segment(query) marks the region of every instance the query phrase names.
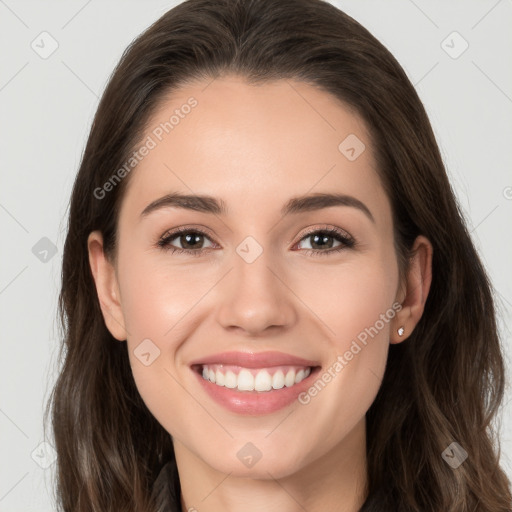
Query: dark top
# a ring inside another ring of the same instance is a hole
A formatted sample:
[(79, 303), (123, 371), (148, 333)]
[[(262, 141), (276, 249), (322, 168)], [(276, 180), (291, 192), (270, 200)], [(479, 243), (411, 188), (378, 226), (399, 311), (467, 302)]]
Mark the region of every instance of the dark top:
[[(152, 496), (156, 499), (157, 505), (156, 512), (181, 512), (181, 494), (179, 476), (175, 460), (174, 458), (163, 466), (154, 484), (152, 491)], [(378, 493), (367, 499), (360, 510), (360, 512), (368, 512), (381, 509), (378, 505), (379, 500)]]
[(181, 512), (181, 499), (180, 482), (175, 460), (174, 458), (164, 465), (154, 483), (152, 491), (152, 495), (155, 499), (157, 504), (156, 512)]

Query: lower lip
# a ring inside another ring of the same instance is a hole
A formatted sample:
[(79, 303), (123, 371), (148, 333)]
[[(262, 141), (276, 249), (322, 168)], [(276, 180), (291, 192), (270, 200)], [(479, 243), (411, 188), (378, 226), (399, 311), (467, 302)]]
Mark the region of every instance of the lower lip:
[(312, 377), (319, 372), (320, 367), (316, 367), (311, 369), (310, 375), (299, 383), (290, 387), (286, 387), (276, 390), (260, 392), (256, 391), (240, 391), (223, 386), (219, 386), (205, 379), (196, 371), (192, 370), (199, 380), (202, 387), (211, 398), (219, 404), (229, 410), (238, 414), (249, 415), (256, 415), (269, 414), (282, 409), (290, 405), (297, 400), (299, 394), (303, 392), (310, 387), (312, 381)]

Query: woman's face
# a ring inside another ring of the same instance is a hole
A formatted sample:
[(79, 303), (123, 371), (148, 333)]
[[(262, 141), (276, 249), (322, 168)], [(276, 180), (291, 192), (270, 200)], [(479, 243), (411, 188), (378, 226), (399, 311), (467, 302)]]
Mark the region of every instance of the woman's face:
[[(148, 123), (139, 162), (131, 173), (119, 216), (119, 239), (113, 295), (120, 305), (105, 316), (108, 327), (117, 339), (127, 339), (129, 357), (138, 390), (153, 415), (186, 453), (220, 472), (266, 478), (269, 473), (280, 479), (330, 454), (341, 454), (363, 438), (365, 415), (380, 388), (390, 341), (394, 341), (400, 300), (398, 267), (393, 241), (392, 211), (377, 172), (368, 132), (360, 118), (327, 93), (303, 83), (285, 80), (254, 86), (237, 77), (231, 76), (185, 86), (168, 97)], [(176, 200), (177, 195), (208, 196), (209, 200)], [(202, 377), (204, 363), (209, 363), (204, 375), (215, 377), (216, 384)], [(319, 200), (322, 195), (335, 196), (339, 199)]]

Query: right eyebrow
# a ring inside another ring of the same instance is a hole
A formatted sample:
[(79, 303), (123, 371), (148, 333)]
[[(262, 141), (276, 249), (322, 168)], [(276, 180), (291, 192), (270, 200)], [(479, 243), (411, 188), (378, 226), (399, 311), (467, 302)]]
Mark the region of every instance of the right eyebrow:
[(210, 196), (202, 195), (187, 195), (175, 192), (166, 195), (152, 202), (144, 208), (140, 215), (142, 217), (146, 216), (156, 210), (167, 207), (175, 207), (219, 215), (226, 215), (228, 210), (224, 201)]

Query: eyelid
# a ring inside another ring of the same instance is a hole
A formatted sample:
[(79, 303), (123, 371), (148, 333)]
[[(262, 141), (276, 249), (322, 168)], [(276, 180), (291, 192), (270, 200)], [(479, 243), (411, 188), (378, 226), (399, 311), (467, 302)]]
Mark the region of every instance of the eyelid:
[(184, 232), (186, 233), (191, 232), (197, 232), (203, 234), (208, 237), (214, 241), (215, 237), (209, 229), (204, 226), (200, 225), (189, 225), (185, 226), (181, 226), (176, 228), (172, 228), (165, 231), (157, 240), (162, 240), (167, 238), (170, 236), (176, 236)]
[[(349, 239), (354, 240), (354, 237), (350, 233), (343, 229), (338, 227), (326, 224), (321, 225), (314, 225), (304, 229), (298, 237), (298, 241), (302, 240), (305, 237), (311, 234), (321, 231), (334, 231), (344, 236)], [(293, 239), (289, 242), (293, 241)]]

